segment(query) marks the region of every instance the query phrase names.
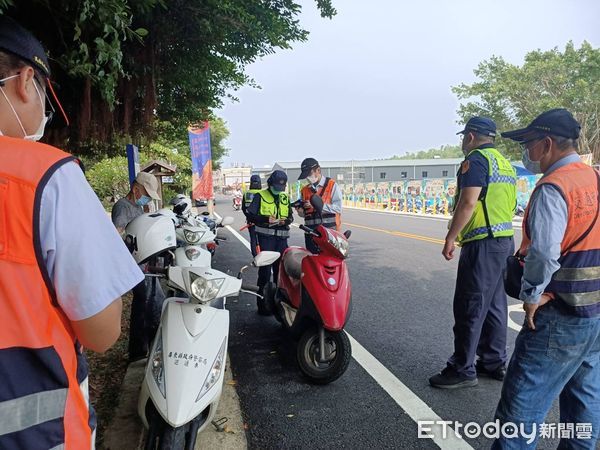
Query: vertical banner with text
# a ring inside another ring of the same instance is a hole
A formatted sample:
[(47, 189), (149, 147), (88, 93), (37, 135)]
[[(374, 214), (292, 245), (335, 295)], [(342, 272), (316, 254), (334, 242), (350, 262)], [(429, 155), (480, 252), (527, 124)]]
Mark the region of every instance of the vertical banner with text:
[(211, 156), (210, 133), (210, 128), (207, 120), (202, 128), (188, 128), (189, 143), (190, 147), (192, 163), (192, 195), (193, 199), (208, 199), (213, 198), (212, 158)]

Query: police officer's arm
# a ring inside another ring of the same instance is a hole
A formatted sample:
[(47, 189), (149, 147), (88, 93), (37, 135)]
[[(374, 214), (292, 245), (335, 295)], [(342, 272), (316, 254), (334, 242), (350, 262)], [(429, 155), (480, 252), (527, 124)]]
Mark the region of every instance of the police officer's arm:
[(328, 213), (337, 214), (342, 214), (342, 194), (338, 184), (335, 182), (332, 191), (332, 197), (330, 205), (324, 205), (323, 211)]
[(106, 351), (116, 342), (120, 335), (121, 329), (122, 299), (119, 297), (101, 312), (87, 319), (79, 321), (71, 321), (71, 324), (78, 339), (83, 346), (95, 352), (102, 353)]
[(446, 237), (446, 241), (450, 241), (454, 242), (460, 232), (467, 224), (471, 218), (483, 187), (466, 187), (461, 190), (458, 202), (453, 215), (451, 226)]
[[(40, 210), (40, 244), (49, 277), (53, 284), (58, 304), (68, 319), (78, 339), (85, 347), (98, 352), (106, 351), (119, 337), (121, 328), (122, 295), (144, 280), (144, 276), (106, 215), (105, 211), (77, 165), (69, 163), (63, 165), (52, 175), (43, 191)], [(72, 215), (72, 204), (78, 204), (80, 214)]]
[(256, 194), (253, 198), (252, 202), (248, 207), (246, 212), (246, 216), (249, 222), (256, 224), (269, 224), (269, 218), (259, 214), (261, 201), (261, 198), (259, 194)]
[(293, 221), (293, 208), (289, 208), (288, 217), (283, 221), (283, 225), (290, 225)]

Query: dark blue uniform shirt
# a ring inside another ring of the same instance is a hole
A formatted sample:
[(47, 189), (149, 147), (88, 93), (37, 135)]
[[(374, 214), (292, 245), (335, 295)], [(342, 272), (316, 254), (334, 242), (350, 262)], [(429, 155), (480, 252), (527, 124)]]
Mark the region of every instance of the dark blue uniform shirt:
[[(468, 161), (468, 170), (463, 173), (464, 164), (458, 174), (458, 186), (460, 190), (467, 187), (479, 187), (486, 188), (488, 184), (489, 165), (487, 160), (481, 153), (474, 151), (464, 161)], [(483, 149), (488, 148), (495, 148), (494, 144), (484, 144), (477, 148)]]

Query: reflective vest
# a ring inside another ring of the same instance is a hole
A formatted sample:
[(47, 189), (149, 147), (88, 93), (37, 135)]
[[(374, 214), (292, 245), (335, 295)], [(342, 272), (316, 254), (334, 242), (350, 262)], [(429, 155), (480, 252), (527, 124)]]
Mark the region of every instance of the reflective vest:
[[(558, 261), (561, 267), (554, 275), (546, 291), (554, 294), (556, 299), (566, 306), (571, 313), (583, 317), (594, 317), (600, 315), (600, 220), (598, 220), (584, 239), (577, 243), (581, 236), (588, 230), (599, 211), (598, 198), (598, 180), (596, 171), (581, 162), (576, 162), (564, 166), (541, 178), (538, 182), (536, 188), (544, 184), (551, 184), (559, 190), (566, 202), (568, 212), (567, 225), (561, 245), (561, 256)], [(523, 219), (523, 239), (520, 252), (526, 254), (531, 242), (529, 237), (527, 221), (529, 212), (529, 204)]]
[[(305, 213), (305, 225), (309, 227), (313, 228), (321, 224), (328, 228), (334, 228), (339, 232), (341, 229), (341, 216), (342, 215), (324, 212), (320, 217), (314, 211)], [(304, 186), (301, 190), (301, 197), (303, 202), (309, 202), (311, 197), (316, 193), (318, 195), (322, 198), (324, 205), (332, 205), (332, 199), (333, 189), (335, 185), (335, 181), (330, 178), (326, 178), (325, 184), (319, 191), (315, 192), (311, 184)]]
[[(487, 179), (488, 185), (484, 196), (478, 200), (471, 219), (458, 235), (458, 242), (462, 244), (472, 241), (493, 237), (508, 237), (514, 235), (512, 222), (516, 205), (516, 173), (509, 161), (505, 158), (494, 148), (474, 149), (470, 154), (478, 152), (485, 157), (488, 162), (489, 171)], [(460, 190), (457, 189), (456, 200), (460, 197)]]
[(62, 165), (75, 159), (66, 153), (47, 145), (1, 136), (0, 141), (0, 388), (0, 449), (88, 449), (92, 447), (92, 433), (95, 428), (95, 416), (88, 406), (87, 363), (68, 319), (57, 304), (55, 293), (42, 254), (39, 225), (41, 194), (50, 176)]
[(289, 198), (287, 194), (283, 192), (279, 194), (277, 203), (275, 200), (275, 196), (271, 193), (269, 189), (264, 189), (257, 192), (261, 196), (261, 201), (259, 215), (267, 217), (273, 216), (278, 219), (287, 219), (289, 215)]
[(244, 193), (244, 207), (247, 208), (249, 207), (256, 193), (257, 193), (261, 190), (259, 189), (250, 189)]

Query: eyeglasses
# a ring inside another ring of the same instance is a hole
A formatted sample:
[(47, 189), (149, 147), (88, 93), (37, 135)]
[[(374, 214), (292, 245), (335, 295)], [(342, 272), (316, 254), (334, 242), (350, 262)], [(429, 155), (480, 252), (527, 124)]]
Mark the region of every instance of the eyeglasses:
[[(48, 95), (48, 88), (53, 96), (56, 103), (60, 109), (63, 116), (66, 124), (69, 125), (69, 121), (67, 116), (53, 88), (51, 81), (47, 78), (45, 83), (38, 78), (38, 76), (34, 75), (34, 86), (37, 80), (37, 83), (40, 87), (35, 86), (39, 93), (39, 89), (42, 88), (46, 104), (50, 107), (45, 109), (46, 124), (50, 123), (56, 112), (54, 105), (54, 103)], [(16, 72), (16, 74), (0, 80), (0, 87), (4, 87), (6, 81), (17, 77), (22, 73), (20, 72)], [(47, 85), (47, 89), (43, 89), (43, 85)]]
[(522, 151), (524, 152), (528, 150), (528, 144), (529, 144), (536, 141), (540, 141), (544, 139), (545, 139), (546, 136), (536, 136), (536, 137), (523, 141), (519, 143), (520, 146)]

